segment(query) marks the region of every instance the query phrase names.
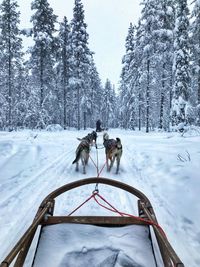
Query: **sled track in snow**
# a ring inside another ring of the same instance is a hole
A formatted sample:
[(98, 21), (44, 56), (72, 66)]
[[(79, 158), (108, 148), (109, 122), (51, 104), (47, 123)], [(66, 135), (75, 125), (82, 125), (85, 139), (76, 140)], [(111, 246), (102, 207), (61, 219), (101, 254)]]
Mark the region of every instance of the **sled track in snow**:
[[(63, 167), (63, 170), (66, 165), (66, 159), (72, 159), (72, 157), (67, 157), (67, 156), (72, 154), (72, 151), (69, 151), (62, 154), (50, 163), (44, 167), (38, 172), (34, 175), (31, 176), (31, 179), (27, 180), (24, 177), (24, 182), (22, 186), (10, 194), (7, 195), (6, 199), (5, 199), (1, 202), (0, 207), (1, 208), (10, 204), (8, 203), (14, 201), (16, 197), (17, 198), (19, 199), (20, 195), (24, 196), (29, 194), (30, 190), (26, 190), (31, 187), (31, 192), (36, 188), (40, 191), (42, 191), (44, 187), (44, 184), (41, 187), (41, 183), (45, 183), (53, 182), (50, 178), (50, 177), (55, 176), (58, 171), (59, 168)], [(57, 177), (56, 176), (54, 180), (56, 182), (52, 184), (56, 184)], [(40, 177), (44, 177), (46, 178), (39, 179), (38, 178)], [(48, 173), (50, 173), (49, 177)], [(52, 189), (52, 185), (51, 183), (51, 187)]]

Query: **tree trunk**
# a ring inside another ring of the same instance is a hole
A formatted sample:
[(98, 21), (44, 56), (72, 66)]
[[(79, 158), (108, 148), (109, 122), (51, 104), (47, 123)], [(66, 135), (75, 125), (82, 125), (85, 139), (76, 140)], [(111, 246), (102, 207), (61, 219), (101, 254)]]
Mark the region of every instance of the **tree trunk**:
[(150, 116), (149, 108), (150, 92), (150, 85), (149, 80), (150, 82), (150, 76), (149, 78), (150, 74), (149, 71), (150, 65), (150, 61), (148, 58), (147, 63), (147, 81), (146, 96), (146, 131), (148, 134), (149, 130), (149, 116)]
[(9, 59), (7, 60), (9, 61), (8, 64), (8, 124), (9, 130), (11, 130), (12, 124), (12, 117), (11, 119), (12, 113), (12, 87), (11, 89), (12, 85), (11, 78), (12, 73), (11, 69), (12, 65), (11, 67), (12, 62), (11, 53), (11, 39), (10, 41), (11, 32), (10, 21), (9, 23), (9, 30), (8, 28), (9, 33), (8, 50), (9, 50), (8, 55)]
[[(138, 128), (140, 132), (141, 130), (141, 94), (139, 91), (139, 100), (138, 113)], [(139, 89), (140, 91), (140, 88)]]
[(160, 115), (159, 128), (162, 129), (163, 129), (163, 124), (164, 108), (164, 99), (165, 83), (165, 62), (163, 65), (162, 83), (161, 93), (160, 108)]
[[(200, 104), (200, 60), (199, 58), (198, 65), (199, 68), (198, 73), (198, 104)], [(199, 54), (199, 56), (200, 56), (200, 55)]]
[(44, 84), (43, 79), (44, 81), (43, 73), (44, 69), (43, 71), (43, 47), (41, 46), (40, 61), (40, 107), (42, 111), (42, 109), (44, 98)]
[(164, 94), (163, 89), (164, 89), (162, 85), (161, 99), (160, 106), (160, 115), (159, 128), (162, 129), (163, 129), (163, 119), (164, 111), (163, 113), (164, 107)]
[(77, 89), (77, 129), (80, 130), (80, 87), (78, 84)]
[(87, 125), (86, 120), (86, 113), (85, 110), (83, 116), (84, 114), (84, 130), (86, 130), (86, 123)]
[(95, 120), (94, 116), (95, 116), (94, 108), (95, 98), (94, 93), (94, 89), (92, 86), (92, 95), (91, 100), (92, 98), (91, 105), (91, 116), (90, 127), (93, 128), (95, 124)]
[(8, 108), (9, 106), (8, 115), (8, 122), (9, 130), (11, 130), (12, 124), (12, 117), (11, 119), (12, 113), (12, 90), (11, 86), (12, 88), (11, 75), (12, 75), (11, 72), (11, 48), (10, 39), (9, 42), (9, 58), (8, 73)]
[[(199, 68), (198, 73), (198, 86), (197, 84), (198, 88), (197, 90), (198, 96), (197, 95), (198, 99), (197, 105), (200, 105), (200, 60), (199, 58), (198, 65)], [(197, 125), (200, 126), (200, 112), (198, 111), (197, 117), (198, 115), (197, 121)], [(199, 111), (199, 108), (198, 109)]]
[(63, 99), (64, 97), (63, 102), (63, 123), (64, 129), (66, 129), (67, 123), (67, 103), (66, 99), (67, 95), (67, 83), (66, 85), (67, 79), (67, 71), (66, 54), (66, 39), (64, 43), (63, 54)]

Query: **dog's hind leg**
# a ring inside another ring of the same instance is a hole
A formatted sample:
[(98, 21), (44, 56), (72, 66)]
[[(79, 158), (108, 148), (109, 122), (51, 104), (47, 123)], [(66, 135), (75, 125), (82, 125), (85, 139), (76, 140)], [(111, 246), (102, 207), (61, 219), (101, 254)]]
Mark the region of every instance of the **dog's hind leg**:
[(85, 166), (86, 166), (85, 158), (83, 157), (81, 157), (81, 160), (83, 168), (83, 174), (86, 174), (86, 170)]
[(84, 166), (83, 164), (83, 174), (86, 174), (85, 164)]
[(116, 174), (118, 174), (119, 170), (120, 162), (120, 157), (118, 155), (116, 158), (117, 166), (116, 170)]
[(114, 155), (111, 159), (110, 167), (109, 168), (109, 172), (112, 168), (115, 160), (115, 156)]
[(86, 174), (86, 171), (85, 164), (83, 164), (83, 174)]
[(108, 172), (108, 158), (106, 153), (106, 168)]
[(79, 169), (79, 162), (77, 160), (76, 165), (76, 169), (75, 169), (78, 173)]
[(109, 158), (106, 154), (106, 162), (107, 170), (109, 173), (110, 169), (109, 162)]
[(89, 158), (89, 154), (87, 154), (86, 157), (85, 163), (87, 166)]

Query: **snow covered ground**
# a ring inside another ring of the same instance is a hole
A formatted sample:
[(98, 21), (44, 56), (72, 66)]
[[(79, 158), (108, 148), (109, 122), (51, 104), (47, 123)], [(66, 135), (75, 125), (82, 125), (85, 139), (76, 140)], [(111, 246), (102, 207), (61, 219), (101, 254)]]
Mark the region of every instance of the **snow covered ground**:
[[(151, 133), (135, 132), (116, 129), (112, 129), (108, 131), (111, 138), (121, 137), (123, 147), (123, 152), (119, 174), (115, 175), (115, 167), (109, 174), (103, 169), (101, 176), (119, 180), (135, 187), (144, 192), (151, 202), (156, 213), (158, 221), (167, 235), (170, 242), (177, 253), (187, 267), (200, 267), (200, 207), (199, 203), (200, 187), (200, 137), (197, 132), (187, 133), (182, 137), (177, 133)], [(31, 223), (40, 203), (47, 194), (66, 183), (79, 179), (96, 176), (96, 169), (91, 159), (86, 170), (87, 174), (84, 175), (80, 172), (75, 172), (75, 166), (71, 164), (75, 155), (75, 150), (79, 142), (76, 138), (85, 136), (91, 129), (84, 131), (75, 131), (75, 130), (55, 132), (32, 131), (10, 132), (0, 132), (0, 263), (11, 248)], [(70, 191), (66, 197), (59, 200), (56, 209), (56, 214), (67, 214), (89, 197), (94, 189), (90, 185), (86, 188)], [(123, 191), (116, 192), (113, 188), (100, 185), (99, 189), (101, 194), (121, 211), (135, 214), (135, 209), (132, 198)], [(95, 203), (89, 202), (76, 213), (80, 215), (85, 214), (92, 215), (101, 213), (106, 215), (107, 212), (98, 207)], [(105, 162), (105, 155), (102, 146), (102, 132), (98, 138), (98, 155), (99, 169)], [(92, 147), (91, 156), (96, 163), (97, 160), (96, 147)]]

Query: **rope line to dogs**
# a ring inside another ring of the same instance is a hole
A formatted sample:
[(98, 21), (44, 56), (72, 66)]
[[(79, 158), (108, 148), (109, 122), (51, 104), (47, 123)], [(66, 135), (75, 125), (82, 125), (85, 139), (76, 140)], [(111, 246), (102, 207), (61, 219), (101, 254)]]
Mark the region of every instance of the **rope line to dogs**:
[(105, 162), (99, 172), (98, 169), (98, 168), (96, 164), (90, 155), (89, 156), (90, 158), (97, 170), (97, 179), (99, 177), (104, 168), (106, 164), (106, 162)]
[[(97, 179), (99, 177), (103, 170), (106, 164), (106, 162), (105, 162), (99, 172), (99, 163), (98, 152), (98, 148), (96, 144), (96, 148), (97, 162)], [(98, 183), (96, 183), (95, 187), (95, 191), (99, 192), (98, 191)]]
[[(147, 223), (149, 225), (154, 225), (160, 229), (164, 237), (166, 237), (166, 235), (164, 231), (160, 225), (155, 222), (150, 220), (144, 219), (140, 217), (132, 215), (133, 214), (126, 213), (119, 211), (114, 207), (104, 198), (97, 192), (97, 193), (93, 195), (94, 200), (102, 207), (109, 210), (110, 211), (117, 213), (121, 216), (126, 216), (134, 218), (139, 221), (141, 221)], [(97, 200), (96, 196), (97, 196), (101, 199), (108, 205), (112, 208), (109, 208), (102, 204)]]
[[(98, 152), (98, 148), (96, 144), (95, 148), (96, 146), (96, 162), (97, 160), (96, 164), (90, 155), (89, 156), (95, 167), (97, 171), (97, 179), (99, 177), (103, 170), (106, 164), (106, 162), (105, 162), (100, 170), (99, 169), (99, 161)], [(95, 191), (98, 191), (98, 183), (96, 183), (95, 187)]]
[(106, 161), (100, 170), (99, 172), (98, 167), (97, 165), (94, 161), (90, 155), (89, 156), (90, 158), (97, 170), (97, 179), (99, 177), (104, 168), (106, 164)]
[[(97, 164), (97, 177), (101, 176), (100, 175), (99, 170), (99, 166), (98, 168), (99, 164), (98, 153), (98, 148), (96, 143), (96, 150)], [(98, 187), (98, 183), (96, 183), (95, 187), (95, 191), (98, 192), (99, 192)]]
[(97, 177), (99, 177), (99, 161), (98, 156), (97, 143), (96, 145), (96, 152), (97, 166)]
[[(157, 223), (153, 221), (136, 216), (133, 215), (128, 213), (122, 212), (118, 210), (112, 205), (103, 197), (98, 193), (98, 189), (96, 190), (94, 190), (91, 196), (88, 198), (81, 204), (70, 213), (66, 216), (71, 216), (73, 213), (79, 209), (86, 203), (91, 199), (93, 198), (98, 205), (112, 212), (117, 213), (121, 216), (124, 217), (124, 216), (133, 218), (137, 220), (137, 221), (141, 221), (147, 224), (148, 225), (153, 225), (160, 229), (161, 232), (166, 239), (166, 235), (164, 231), (161, 226)], [(98, 197), (108, 205), (109, 207), (106, 206), (99, 202), (100, 201), (96, 198)]]
[(73, 213), (79, 209), (92, 198), (93, 198), (93, 195), (94, 193), (81, 204), (70, 213), (66, 216), (71, 216)]

